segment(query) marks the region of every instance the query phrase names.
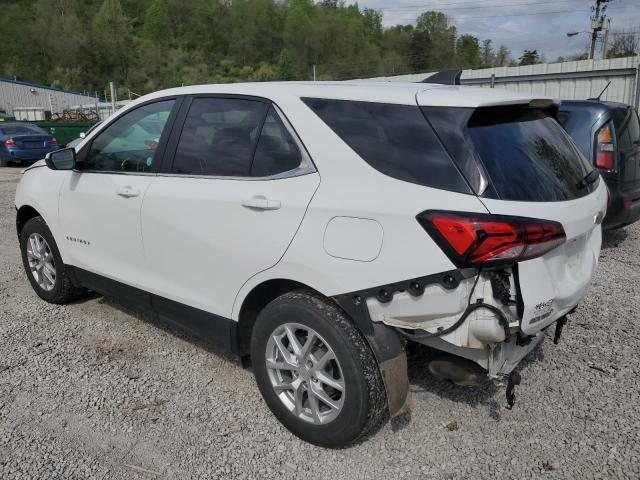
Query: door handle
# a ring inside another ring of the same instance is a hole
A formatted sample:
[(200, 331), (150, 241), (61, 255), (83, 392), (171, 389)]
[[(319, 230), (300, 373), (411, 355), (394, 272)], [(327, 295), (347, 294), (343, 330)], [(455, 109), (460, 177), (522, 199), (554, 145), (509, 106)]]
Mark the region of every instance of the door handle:
[(140, 191), (131, 187), (132, 186), (123, 186), (125, 187), (121, 187), (116, 190), (117, 195), (126, 198), (136, 197), (140, 195)]
[(242, 205), (247, 208), (261, 210), (278, 210), (281, 206), (281, 202), (278, 200), (270, 199), (262, 195), (257, 195), (246, 199), (242, 199)]

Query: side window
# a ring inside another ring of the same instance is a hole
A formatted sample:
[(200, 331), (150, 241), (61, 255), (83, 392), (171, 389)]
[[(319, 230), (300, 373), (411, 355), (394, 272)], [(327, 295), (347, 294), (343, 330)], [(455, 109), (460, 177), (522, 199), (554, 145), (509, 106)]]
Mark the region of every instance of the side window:
[(271, 107), (267, 116), (262, 130), (260, 135), (251, 170), (252, 177), (261, 177), (274, 175), (295, 169), (300, 165), (302, 159), (300, 151), (295, 141), (283, 124), (273, 107)]
[(638, 117), (635, 111), (632, 108), (618, 109), (613, 110), (613, 119), (616, 127), (618, 140), (618, 148), (623, 152), (627, 152), (631, 151), (635, 148), (635, 144), (640, 140), (640, 126), (638, 122)]
[(168, 100), (142, 106), (125, 114), (116, 120), (94, 138), (87, 156), (78, 165), (79, 169), (84, 170), (114, 172), (147, 172), (151, 170), (153, 164), (159, 160), (156, 156), (156, 152), (161, 136), (174, 104), (176, 100)]
[(256, 142), (265, 116), (267, 105), (259, 101), (223, 98), (195, 98), (190, 107), (178, 144), (171, 172), (183, 174), (222, 176), (249, 176)]
[(440, 144), (435, 134), (417, 105), (406, 105), (309, 98), (301, 99), (354, 151), (369, 165), (383, 174), (403, 181), (447, 190), (467, 193), (470, 189), (447, 153)]

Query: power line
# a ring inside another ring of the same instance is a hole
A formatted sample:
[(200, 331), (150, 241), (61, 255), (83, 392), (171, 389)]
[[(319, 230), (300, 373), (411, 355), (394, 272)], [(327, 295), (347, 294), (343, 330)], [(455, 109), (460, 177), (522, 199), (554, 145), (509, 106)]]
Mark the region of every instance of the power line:
[(543, 1), (531, 3), (530, 2), (522, 3), (501, 3), (493, 5), (489, 5), (485, 4), (479, 5), (477, 3), (473, 3), (474, 6), (445, 7), (437, 5), (409, 5), (390, 7), (382, 7), (375, 10), (387, 11), (406, 10), (424, 9), (429, 8), (435, 11), (448, 10), (470, 10), (490, 8), (497, 8), (513, 6), (533, 7), (546, 4), (570, 3), (581, 0), (552, 0), (550, 1)]
[[(434, 10), (444, 9), (448, 8), (453, 5), (469, 5), (484, 6), (484, 0), (475, 1), (471, 1), (467, 0), (468, 1), (457, 2), (459, 1), (453, 2), (442, 3), (438, 2), (437, 4), (432, 3), (426, 4), (400, 5), (393, 7), (382, 7), (376, 9), (382, 10), (386, 9), (407, 8), (430, 8)], [(552, 3), (575, 2), (584, 2), (584, 0), (558, 0)], [(541, 2), (537, 2), (529, 2), (523, 3), (534, 5)], [(457, 8), (464, 8), (462, 7), (454, 7)]]
[[(573, 8), (572, 10), (563, 10), (528, 13), (507, 14), (499, 15), (473, 16), (464, 16), (465, 19), (478, 19), (493, 18), (516, 17), (534, 16), (555, 14), (570, 13), (581, 13)], [(609, 7), (608, 11), (615, 9), (616, 11), (631, 8), (638, 9), (634, 6), (622, 6), (620, 7)], [(456, 14), (449, 16), (456, 18)]]

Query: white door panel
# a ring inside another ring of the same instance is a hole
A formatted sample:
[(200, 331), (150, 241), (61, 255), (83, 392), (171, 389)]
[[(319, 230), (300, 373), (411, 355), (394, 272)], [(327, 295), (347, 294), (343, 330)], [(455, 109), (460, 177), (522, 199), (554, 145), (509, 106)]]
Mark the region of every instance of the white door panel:
[(519, 280), (524, 305), (524, 309), (521, 327), (524, 333), (532, 334), (551, 323), (571, 309), (581, 300), (589, 286), (597, 266), (602, 237), (600, 224), (595, 220), (606, 211), (607, 193), (605, 182), (601, 179), (600, 184), (596, 191), (584, 197), (574, 200), (562, 202), (517, 202), (486, 199), (482, 200), (491, 213), (522, 216), (556, 221), (562, 223), (567, 238), (566, 242), (542, 257), (519, 263)]
[(61, 190), (60, 198), (61, 240), (65, 245), (69, 257), (68, 262), (72, 265), (139, 287), (144, 286), (144, 254), (140, 229), (140, 210), (144, 194), (156, 176), (150, 175), (136, 175), (83, 172), (72, 172), (65, 180)]
[(234, 299), (241, 287), (251, 276), (276, 264), (285, 252), (296, 232), (320, 180), (317, 173), (272, 180), (241, 180), (171, 176), (159, 176), (148, 190), (142, 209), (142, 231), (146, 256), (148, 263), (147, 290), (167, 298), (226, 317), (230, 317)]

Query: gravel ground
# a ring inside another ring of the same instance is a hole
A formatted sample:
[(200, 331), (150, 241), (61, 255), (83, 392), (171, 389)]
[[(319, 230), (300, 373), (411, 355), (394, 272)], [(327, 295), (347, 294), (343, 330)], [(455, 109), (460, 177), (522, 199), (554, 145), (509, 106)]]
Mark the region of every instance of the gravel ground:
[(95, 294), (67, 307), (45, 304), (32, 292), (22, 268), (15, 234), (13, 196), (19, 176), (16, 167), (0, 170), (0, 432), (0, 479), (52, 478), (138, 479), (238, 478), (468, 478), (640, 478), (640, 401), (638, 352), (640, 348), (640, 224), (606, 236), (598, 273), (593, 286), (565, 329), (561, 343), (556, 347), (548, 337), (521, 367), (523, 381), (514, 410), (505, 409), (504, 390), (489, 384), (482, 388), (463, 388), (432, 378), (423, 366), (427, 351), (417, 348), (410, 355), (411, 386), (415, 400), (410, 414), (385, 425), (375, 436), (349, 449), (327, 450), (304, 444), (278, 424), (261, 399), (251, 373), (201, 342), (139, 318)]

